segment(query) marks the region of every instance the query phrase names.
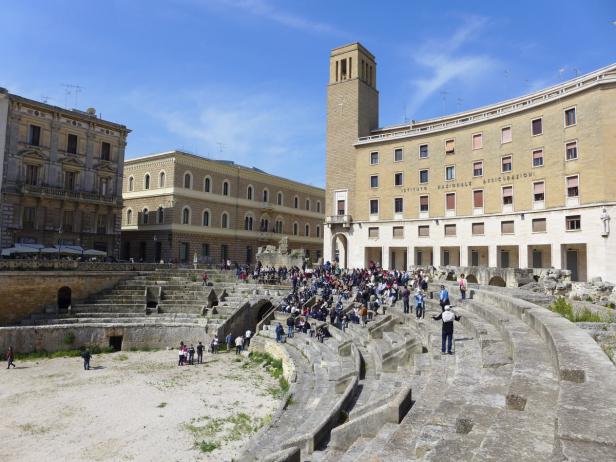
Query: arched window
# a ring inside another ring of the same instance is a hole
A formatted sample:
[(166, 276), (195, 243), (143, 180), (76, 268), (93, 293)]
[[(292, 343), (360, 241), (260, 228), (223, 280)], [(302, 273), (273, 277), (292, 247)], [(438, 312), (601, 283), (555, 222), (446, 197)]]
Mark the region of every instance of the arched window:
[(184, 188), (189, 189), (191, 189), (192, 185), (192, 175), (189, 173), (191, 172), (186, 172), (184, 176)]
[(221, 219), (221, 227), (223, 228), (227, 228), (229, 227), (229, 223), (228, 214), (225, 212), (223, 212)]
[(268, 202), (269, 198), (269, 192), (266, 188), (265, 190), (264, 188), (262, 196), (262, 201), (264, 202)]
[(132, 192), (133, 190), (134, 192), (134, 179), (131, 175), (128, 180), (128, 190)]
[(305, 226), (305, 236), (309, 237), (310, 235), (310, 226), (311, 225), (307, 224)]
[(131, 225), (132, 223), (132, 211), (133, 210), (129, 209), (127, 211), (126, 222), (127, 220), (127, 225)]
[(210, 214), (208, 210), (203, 211), (202, 224), (204, 226), (209, 226), (210, 224)]
[(278, 192), (277, 195), (277, 205), (283, 206), (283, 196), (281, 192)]
[(149, 220), (149, 210), (146, 208), (144, 208), (143, 211), (143, 218), (142, 220), (144, 225), (147, 225)]
[(299, 206), (299, 199), (296, 195), (294, 198), (294, 208), (296, 208), (296, 210)]
[(275, 223), (275, 232), (278, 233), (282, 233), (283, 231), (283, 223), (281, 219), (277, 219)]
[(163, 171), (161, 171), (159, 175), (159, 186), (160, 188), (164, 188), (165, 186), (165, 172)]
[(298, 235), (298, 223), (296, 222), (294, 223), (293, 224), (293, 235)]
[(320, 228), (318, 225), (316, 228), (316, 237), (319, 238), (320, 238)]
[(262, 217), (260, 221), (260, 231), (265, 232), (267, 232), (269, 227), (269, 219), (265, 217)]
[(209, 177), (205, 177), (204, 182), (204, 192), (208, 192), (207, 193), (211, 192), (211, 180)]
[(150, 175), (148, 174), (146, 174), (144, 178), (144, 189), (146, 189), (146, 190), (150, 189)]
[(228, 196), (229, 194), (229, 182), (225, 180), (223, 183), (222, 193), (224, 196)]
[(316, 212), (319, 213), (321, 212), (321, 202), (319, 201), (317, 201), (316, 206)]
[(188, 207), (184, 207), (182, 211), (182, 224), (190, 224), (190, 210)]
[(253, 188), (252, 186), (248, 186), (247, 191), (247, 198), (248, 200), (252, 200), (253, 198)]
[(310, 209), (310, 200), (308, 199), (306, 199), (305, 204), (305, 209), (309, 211)]
[(252, 231), (253, 229), (253, 217), (248, 215), (246, 216), (245, 217), (245, 221), (244, 226), (245, 230)]
[(164, 210), (162, 206), (160, 206), (157, 211), (157, 218), (158, 224), (163, 224), (164, 222)]

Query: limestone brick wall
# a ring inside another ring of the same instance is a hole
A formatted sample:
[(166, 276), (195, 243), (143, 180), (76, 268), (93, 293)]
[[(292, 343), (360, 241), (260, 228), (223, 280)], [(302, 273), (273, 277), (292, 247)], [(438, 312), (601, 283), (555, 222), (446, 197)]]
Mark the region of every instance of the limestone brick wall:
[(0, 323), (14, 323), (35, 313), (43, 313), (46, 305), (57, 305), (58, 290), (63, 287), (70, 287), (72, 294), (72, 301), (81, 300), (104, 289), (112, 287), (120, 280), (133, 274), (129, 272), (83, 272), (73, 271), (63, 272), (49, 271), (43, 272), (30, 271), (26, 272), (0, 272)]
[[(200, 341), (207, 346), (211, 336), (207, 335), (203, 327), (179, 326), (168, 325), (164, 326), (124, 326), (118, 325), (96, 326), (81, 325), (77, 326), (66, 325), (62, 326), (8, 327), (0, 327), (0, 351), (5, 352), (11, 344), (17, 353), (28, 353), (36, 351), (46, 351), (50, 352), (73, 349), (88, 346), (108, 347), (110, 336), (122, 336), (122, 350), (129, 350), (133, 348), (175, 348), (182, 341), (187, 344), (196, 344)], [(64, 341), (68, 333), (75, 335), (75, 341), (69, 345)], [(170, 361), (177, 361), (176, 355), (170, 355)]]

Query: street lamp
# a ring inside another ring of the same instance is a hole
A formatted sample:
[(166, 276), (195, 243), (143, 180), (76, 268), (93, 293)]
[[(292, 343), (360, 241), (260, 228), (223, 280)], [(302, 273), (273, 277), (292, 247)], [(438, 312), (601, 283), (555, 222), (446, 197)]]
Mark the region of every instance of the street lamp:
[(60, 260), (60, 251), (61, 245), (62, 239), (61, 241), (61, 236), (63, 232), (62, 226), (60, 226), (58, 230), (58, 260)]

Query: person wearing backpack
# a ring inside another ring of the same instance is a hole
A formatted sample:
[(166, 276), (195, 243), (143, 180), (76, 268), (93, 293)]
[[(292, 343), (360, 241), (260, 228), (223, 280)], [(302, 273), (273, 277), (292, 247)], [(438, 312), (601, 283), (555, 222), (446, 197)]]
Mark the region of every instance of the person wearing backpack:
[(443, 312), (446, 305), (450, 305), (449, 294), (447, 290), (444, 285), (440, 285), (439, 298), (439, 303), (441, 307), (441, 308)]
[(437, 316), (431, 317), (435, 320), (442, 320), (442, 354), (446, 354), (453, 355), (452, 348), (454, 328), (454, 321), (460, 321), (461, 317), (455, 314), (451, 309), (451, 305), (446, 305), (443, 312)]

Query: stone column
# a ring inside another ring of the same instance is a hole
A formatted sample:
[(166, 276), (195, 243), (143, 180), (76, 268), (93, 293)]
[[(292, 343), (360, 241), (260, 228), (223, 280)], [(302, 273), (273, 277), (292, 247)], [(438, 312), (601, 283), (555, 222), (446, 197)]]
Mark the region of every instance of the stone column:
[(495, 245), (489, 245), (488, 248), (488, 266), (491, 267), (498, 267), (498, 253), (497, 246)]
[(522, 269), (526, 269), (529, 268), (528, 257), (528, 246), (526, 245), (520, 245), (522, 246), (518, 246), (518, 267)]
[(460, 265), (461, 267), (470, 266), (469, 257), (468, 246), (467, 246), (462, 243), (461, 244), (459, 248), (460, 256), (459, 254), (460, 261)]
[(437, 268), (441, 266), (441, 247), (437, 245), (435, 245), (432, 249), (432, 258), (433, 266)]
[(554, 268), (558, 269), (562, 269), (564, 268), (562, 260), (562, 253), (561, 246), (559, 242), (557, 242), (552, 244), (551, 249), (551, 266)]

